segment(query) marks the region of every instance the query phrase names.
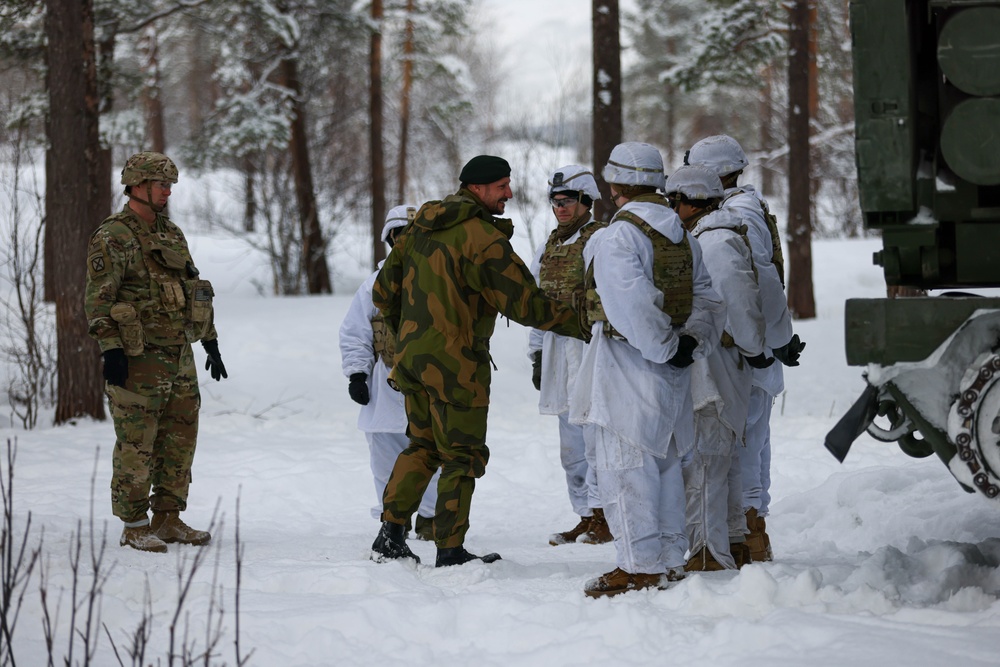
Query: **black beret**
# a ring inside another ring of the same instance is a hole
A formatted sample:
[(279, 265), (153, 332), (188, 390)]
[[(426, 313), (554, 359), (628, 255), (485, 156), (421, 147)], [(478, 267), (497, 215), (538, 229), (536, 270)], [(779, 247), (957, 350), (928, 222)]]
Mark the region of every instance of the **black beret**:
[(511, 170), (510, 166), (506, 160), (499, 157), (487, 155), (478, 155), (470, 160), (463, 168), (460, 175), (460, 182), (466, 184), (489, 184), (510, 176)]

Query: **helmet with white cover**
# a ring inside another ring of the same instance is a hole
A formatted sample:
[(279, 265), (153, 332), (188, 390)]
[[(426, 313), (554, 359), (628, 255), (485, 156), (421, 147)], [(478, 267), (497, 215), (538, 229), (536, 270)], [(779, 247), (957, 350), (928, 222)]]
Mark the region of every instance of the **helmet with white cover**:
[(700, 166), (685, 165), (677, 169), (666, 181), (664, 192), (668, 195), (679, 193), (689, 200), (709, 200), (722, 198), (724, 194), (724, 188), (718, 175), (711, 169)]
[(662, 157), (657, 149), (650, 144), (638, 142), (626, 142), (615, 146), (602, 173), (604, 180), (610, 184), (650, 186), (657, 188), (663, 188), (665, 180)]
[(381, 240), (384, 242), (389, 242), (390, 232), (394, 229), (406, 226), (415, 216), (416, 209), (413, 205), (403, 204), (392, 208), (387, 214), (385, 220), (381, 233)]
[(708, 167), (721, 177), (737, 172), (745, 168), (749, 164), (746, 154), (738, 142), (728, 135), (715, 135), (704, 138), (693, 145), (686, 157), (685, 164)]
[(579, 192), (593, 200), (601, 199), (601, 195), (594, 177), (590, 171), (581, 165), (572, 164), (561, 167), (555, 170), (548, 180), (550, 198), (557, 193), (574, 192)]

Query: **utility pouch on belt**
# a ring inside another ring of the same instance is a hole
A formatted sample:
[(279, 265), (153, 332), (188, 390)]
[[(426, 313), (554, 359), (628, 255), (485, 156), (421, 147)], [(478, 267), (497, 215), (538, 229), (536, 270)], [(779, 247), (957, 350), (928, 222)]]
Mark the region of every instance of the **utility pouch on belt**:
[(144, 335), (141, 322), (133, 303), (121, 302), (111, 306), (110, 315), (118, 325), (124, 352), (126, 356), (138, 356), (144, 352)]

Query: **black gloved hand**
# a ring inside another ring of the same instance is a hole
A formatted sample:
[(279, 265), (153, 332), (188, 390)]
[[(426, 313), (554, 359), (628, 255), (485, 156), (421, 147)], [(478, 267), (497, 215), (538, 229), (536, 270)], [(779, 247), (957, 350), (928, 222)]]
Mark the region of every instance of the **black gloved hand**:
[(349, 395), (355, 402), (361, 405), (367, 405), (370, 400), (370, 396), (369, 389), (367, 385), (367, 374), (363, 373), (355, 373), (350, 376), (349, 389)]
[(693, 351), (697, 348), (698, 344), (697, 340), (693, 337), (684, 333), (680, 338), (677, 351), (673, 357), (668, 360), (668, 363), (677, 368), (685, 368), (691, 365), (694, 361), (692, 355)]
[(108, 384), (123, 387), (128, 377), (128, 360), (122, 348), (107, 349), (103, 354), (103, 376)]
[(210, 371), (211, 377), (218, 382), (222, 378), (228, 378), (227, 372), (221, 358), (217, 338), (210, 340), (203, 340), (202, 345), (208, 356), (205, 365), (205, 369)]
[(762, 352), (761, 354), (751, 357), (743, 355), (749, 365), (756, 369), (762, 369), (770, 367), (774, 363), (775, 359), (772, 357), (767, 357), (765, 353)]
[(542, 353), (540, 349), (532, 354), (532, 382), (536, 390), (540, 391), (541, 385), (541, 361)]
[(807, 343), (801, 341), (796, 333), (787, 344), (773, 350), (773, 356), (783, 364), (790, 367), (799, 366), (798, 358), (804, 349)]

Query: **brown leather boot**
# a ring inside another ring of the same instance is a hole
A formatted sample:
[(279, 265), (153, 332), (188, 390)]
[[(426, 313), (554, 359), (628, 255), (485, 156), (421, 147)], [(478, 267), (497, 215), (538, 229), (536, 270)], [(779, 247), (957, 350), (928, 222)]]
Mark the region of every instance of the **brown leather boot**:
[(575, 527), (567, 531), (550, 535), (549, 540), (549, 545), (556, 546), (564, 544), (575, 543), (580, 536), (587, 532), (591, 525), (592, 517), (582, 517)]
[(602, 508), (594, 508), (590, 524), (581, 541), (587, 544), (602, 544), (610, 542), (614, 539), (607, 522)]
[(674, 583), (683, 579), (685, 575), (678, 570), (673, 569), (664, 574), (628, 573), (620, 568), (616, 569), (588, 582), (584, 589), (585, 595), (592, 597), (609, 597), (635, 590), (640, 590), (653, 588), (663, 590), (668, 588)]
[(124, 527), (120, 540), (120, 546), (127, 546), (142, 551), (161, 553), (166, 553), (168, 550), (167, 544), (155, 534), (150, 525), (146, 525), (131, 527)]
[(176, 511), (169, 512), (154, 512), (150, 527), (161, 540), (166, 543), (178, 543), (196, 545), (205, 545), (212, 539), (209, 531), (195, 530), (182, 521)]
[(750, 551), (751, 557), (754, 562), (773, 561), (773, 554), (771, 548), (769, 537), (766, 532), (766, 523), (764, 517), (759, 517), (756, 508), (750, 508), (745, 512), (747, 527), (750, 532), (746, 538), (746, 544)]
[(716, 560), (706, 546), (704, 546), (693, 554), (685, 566), (685, 571), (722, 571), (726, 568)]
[(750, 549), (745, 542), (730, 542), (730, 550), (735, 562), (737, 569), (741, 568), (745, 565), (752, 563), (752, 557)]

